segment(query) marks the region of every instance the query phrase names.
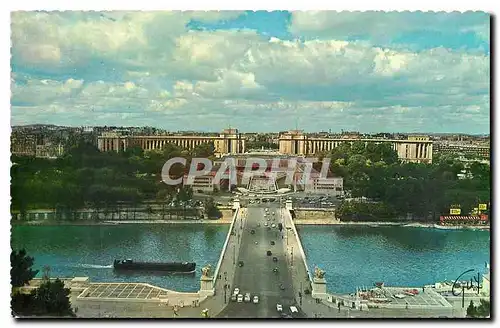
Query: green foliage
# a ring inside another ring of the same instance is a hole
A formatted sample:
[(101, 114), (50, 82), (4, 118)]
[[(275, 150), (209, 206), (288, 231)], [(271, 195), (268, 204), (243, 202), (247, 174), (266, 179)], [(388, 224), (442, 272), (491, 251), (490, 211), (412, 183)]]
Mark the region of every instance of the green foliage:
[(206, 199), (204, 205), (205, 211), (205, 215), (210, 219), (218, 219), (222, 217), (222, 213), (221, 212), (216, 205), (213, 198), (212, 199), (211, 197)]
[[(404, 217), (409, 213), (424, 220), (437, 220), (439, 216), (448, 212), (450, 204), (461, 204), (462, 213), (470, 213), (478, 203), (488, 203), (490, 199), (490, 168), (487, 164), (472, 163), (469, 168), (452, 155), (436, 156), (434, 164), (399, 163), (396, 152), (386, 143), (376, 144), (355, 142), (351, 145), (346, 142), (331, 151), (331, 159), (330, 170), (337, 176), (344, 177), (344, 189), (349, 190), (352, 197), (367, 197), (383, 205), (371, 203), (341, 205), (337, 210), (337, 217), (346, 220), (373, 220), (377, 218)], [(465, 169), (473, 175), (471, 179), (459, 180), (456, 175)]]
[(29, 294), (17, 293), (13, 293), (11, 304), (14, 315), (23, 316), (74, 316), (69, 299), (70, 289), (64, 287), (64, 283), (61, 280), (57, 279), (54, 281), (45, 281), (36, 289)]
[[(87, 207), (99, 210), (112, 210), (124, 202), (135, 206), (146, 200), (156, 199), (159, 190), (168, 190), (170, 194), (175, 194), (174, 190), (165, 185), (162, 181), (161, 173), (163, 166), (168, 159), (181, 156), (187, 159), (186, 167), (182, 165), (174, 165), (169, 172), (173, 180), (183, 175), (189, 165), (191, 156), (204, 157), (212, 156), (214, 151), (213, 144), (204, 144), (197, 147), (190, 152), (172, 144), (167, 144), (162, 150), (148, 151), (144, 152), (140, 147), (134, 146), (121, 153), (107, 152), (99, 152), (94, 145), (82, 140), (77, 140), (75, 146), (71, 147), (65, 156), (56, 160), (52, 160), (23, 157), (12, 157), (14, 164), (11, 169), (11, 193), (12, 197), (11, 210), (24, 213), (28, 210), (44, 208), (56, 210), (59, 217), (74, 210)], [(180, 199), (190, 199), (193, 195), (188, 193), (180, 195)]]
[(37, 275), (38, 270), (31, 270), (34, 262), (34, 258), (27, 255), (25, 249), (22, 249), (18, 252), (13, 250), (10, 255), (11, 267), (11, 283), (12, 287), (21, 287), (25, 285)]
[(471, 299), (469, 306), (467, 308), (467, 317), (476, 317), (476, 307), (474, 305), (472, 300)]
[(467, 309), (467, 317), (474, 318), (485, 318), (490, 316), (490, 301), (485, 300), (481, 298), (479, 306), (474, 306), (473, 302), (471, 301)]

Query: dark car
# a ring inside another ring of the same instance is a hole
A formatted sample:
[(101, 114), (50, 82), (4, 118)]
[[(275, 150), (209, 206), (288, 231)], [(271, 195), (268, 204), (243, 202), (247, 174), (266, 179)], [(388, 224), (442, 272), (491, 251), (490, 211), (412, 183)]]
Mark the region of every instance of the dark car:
[(278, 273), (279, 269), (278, 271), (278, 268), (274, 268), (273, 271), (274, 273)]
[(243, 261), (239, 261), (238, 264), (239, 267), (243, 267), (244, 266), (244, 262)]
[(273, 257), (273, 261), (276, 262), (278, 261), (278, 258), (277, 257)]
[(275, 241), (271, 241), (271, 245), (275, 245)]
[(283, 284), (279, 284), (281, 285), (279, 286), (281, 290), (285, 290), (285, 288)]
[(268, 255), (266, 256), (271, 256), (272, 254), (272, 253), (269, 249), (266, 254)]
[(252, 229), (251, 232), (251, 234), (255, 234), (255, 230)]

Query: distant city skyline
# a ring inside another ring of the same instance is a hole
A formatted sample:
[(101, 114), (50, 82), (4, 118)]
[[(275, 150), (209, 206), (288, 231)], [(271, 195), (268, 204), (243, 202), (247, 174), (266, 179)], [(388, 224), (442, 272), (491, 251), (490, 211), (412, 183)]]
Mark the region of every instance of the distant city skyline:
[(366, 133), (443, 133), (481, 135), (490, 134), (490, 14), (479, 12), (455, 13), (389, 12), (293, 12), (283, 11), (233, 12), (76, 12), (12, 12), (11, 125), (50, 124), (62, 126), (148, 126), (174, 131), (218, 132), (230, 126), (245, 132), (276, 132), (297, 129), (312, 132), (345, 130)]
[[(167, 129), (154, 126), (131, 126), (99, 125), (63, 125), (39, 123), (32, 123), (34, 124), (18, 125), (12, 125), (12, 128), (22, 128), (38, 126), (51, 126), (56, 127), (77, 129), (80, 128), (102, 128), (131, 129), (147, 129), (145, 128), (161, 130), (168, 132), (180, 132), (219, 133), (226, 129), (237, 129), (240, 133), (276, 134), (282, 132), (292, 131), (296, 128), (274, 130), (270, 131), (258, 131), (244, 130), (236, 126), (225, 127), (221, 126), (220, 128), (213, 130), (203, 130)], [(380, 134), (403, 134), (442, 135), (451, 135), (490, 136), (490, 133), (475, 133), (453, 132), (449, 133), (441, 132), (429, 132), (421, 131), (413, 132), (391, 131), (371, 132), (367, 132), (352, 130), (336, 130), (332, 129), (324, 130), (304, 130), (299, 127), (299, 130), (305, 133), (326, 133), (337, 134), (341, 133)]]

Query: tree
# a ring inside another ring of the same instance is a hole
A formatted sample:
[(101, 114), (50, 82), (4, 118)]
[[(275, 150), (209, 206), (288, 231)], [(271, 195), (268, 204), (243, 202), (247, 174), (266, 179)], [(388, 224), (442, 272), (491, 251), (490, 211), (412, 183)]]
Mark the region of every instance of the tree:
[(481, 298), (479, 306), (474, 306), (473, 302), (471, 301), (467, 309), (467, 317), (472, 318), (482, 318), (489, 317), (490, 315), (490, 301)]
[(13, 314), (20, 316), (74, 316), (69, 297), (70, 293), (70, 289), (64, 287), (64, 284), (61, 280), (57, 279), (54, 281), (45, 281), (36, 289), (29, 294), (17, 293), (12, 296), (12, 303), (11, 303)]
[(205, 212), (205, 214), (209, 219), (212, 218), (218, 219), (223, 216), (221, 212), (216, 205), (213, 198), (210, 197), (205, 200), (204, 208)]
[(189, 186), (182, 186), (179, 190), (177, 197), (178, 201), (182, 202), (183, 208), (183, 215), (185, 219), (185, 217), (187, 202), (191, 200), (193, 196), (193, 189)]
[(489, 301), (482, 299), (480, 300), (480, 304), (477, 308), (476, 306), (476, 315), (479, 317), (489, 317), (490, 315), (490, 301)]
[(34, 262), (34, 258), (27, 255), (25, 249), (22, 249), (18, 252), (13, 250), (10, 255), (11, 265), (11, 285), (14, 287), (21, 287), (29, 283), (37, 274), (40, 270), (32, 270), (31, 268)]

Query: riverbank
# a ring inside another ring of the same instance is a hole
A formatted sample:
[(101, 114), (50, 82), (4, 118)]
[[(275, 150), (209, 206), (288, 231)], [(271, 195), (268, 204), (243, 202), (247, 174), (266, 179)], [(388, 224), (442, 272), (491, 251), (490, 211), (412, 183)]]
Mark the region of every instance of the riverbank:
[[(45, 226), (60, 226), (64, 225), (77, 226), (86, 226), (101, 225), (108, 226), (124, 224), (162, 224), (166, 225), (173, 224), (196, 224), (219, 225), (227, 225), (231, 224), (232, 217), (225, 217), (216, 220), (202, 219), (156, 220), (110, 220), (96, 221), (90, 220), (68, 221), (45, 220), (25, 221), (12, 221), (12, 225)], [(293, 221), (297, 225), (309, 226), (313, 225), (320, 226), (365, 226), (370, 227), (393, 226), (408, 227), (427, 228), (431, 228), (443, 230), (479, 230), (490, 231), (490, 226), (443, 226), (432, 223), (419, 223), (397, 222), (385, 222), (381, 221), (375, 222), (344, 222), (333, 219), (304, 219), (300, 220), (296, 219)]]
[(344, 222), (333, 219), (305, 219), (299, 220), (295, 219), (294, 222), (297, 225), (324, 225), (347, 226), (366, 226), (370, 227), (393, 226), (408, 227), (427, 228), (431, 228), (443, 230), (480, 230), (489, 231), (491, 227), (487, 226), (450, 226), (452, 225), (444, 226), (433, 223), (419, 223), (411, 222), (413, 223), (403, 222), (385, 222), (381, 221), (373, 222), (351, 222), (353, 221)]
[(62, 226), (66, 225), (77, 226), (85, 226), (104, 225), (108, 226), (124, 224), (192, 224), (213, 224), (217, 225), (224, 224), (231, 224), (231, 218), (222, 218), (215, 220), (170, 220), (124, 220), (93, 221), (89, 220), (73, 221), (56, 221), (52, 220), (24, 221), (19, 221), (13, 222), (13, 225), (43, 226)]

